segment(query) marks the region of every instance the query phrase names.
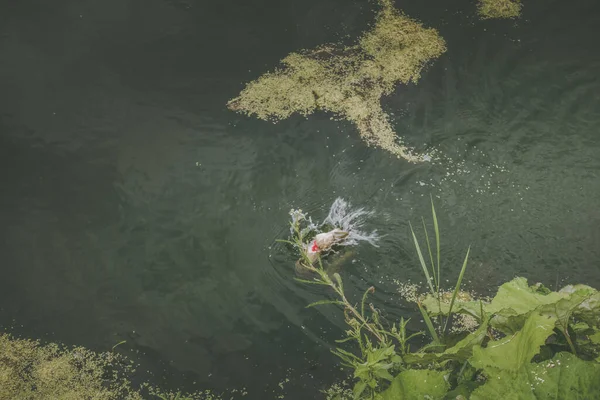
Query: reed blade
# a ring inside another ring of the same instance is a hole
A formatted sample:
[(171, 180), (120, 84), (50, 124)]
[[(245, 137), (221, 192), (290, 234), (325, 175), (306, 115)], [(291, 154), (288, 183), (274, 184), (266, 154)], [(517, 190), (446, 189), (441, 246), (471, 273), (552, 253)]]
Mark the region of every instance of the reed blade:
[(422, 315), (429, 332), (433, 339), (435, 343), (440, 343), (440, 341), (436, 331), (430, 318), (427, 312), (422, 306), (419, 302), (417, 304)]
[(432, 196), (430, 195), (432, 210), (432, 214), (433, 218), (435, 235), (436, 241), (437, 263), (437, 276), (438, 286), (437, 288), (439, 292), (439, 283), (441, 282), (440, 267), (440, 237), (437, 216), (434, 205)]
[(431, 292), (433, 296), (436, 296), (436, 292), (435, 292), (427, 266), (425, 262), (421, 251), (420, 246), (413, 229), (412, 224), (409, 223), (410, 227), (415, 246), (416, 249), (418, 254), (419, 260), (421, 265), (428, 284), (430, 288)]
[(447, 327), (452, 311), (453, 306), (462, 282), (463, 277), (466, 269), (467, 264), (470, 251), (470, 246), (469, 246), (458, 278), (455, 289), (454, 289), (450, 304), (448, 315), (445, 324), (444, 328), (444, 332), (446, 332)]

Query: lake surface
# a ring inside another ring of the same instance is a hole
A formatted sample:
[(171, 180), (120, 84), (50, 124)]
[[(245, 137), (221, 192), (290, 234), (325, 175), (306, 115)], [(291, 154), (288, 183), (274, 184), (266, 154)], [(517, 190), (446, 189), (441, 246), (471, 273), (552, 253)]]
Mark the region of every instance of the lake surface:
[(568, 283), (586, 283), (600, 288), (600, 54), (599, 50), (600, 2), (524, 0), (523, 18), (513, 21), (479, 21), (473, 2), (416, 1), (398, 5), (408, 14), (439, 30), (449, 50), (425, 71), (418, 85), (401, 86), (384, 103), (398, 132), (410, 146), (440, 155), (436, 162), (414, 165), (364, 145), (353, 126), (323, 113), (273, 124), (234, 114), (224, 106), (247, 82), (272, 69), (289, 52), (360, 34), (373, 19), (373, 4), (359, 0), (249, 1), (146, 0), (56, 1), (26, 0), (0, 6), (0, 324), (19, 335), (106, 350), (125, 339), (119, 349), (142, 364), (140, 378), (183, 390), (246, 388), (249, 398), (316, 399), (319, 390), (344, 377), (328, 347), (342, 335), (343, 317), (335, 308), (305, 309), (305, 305), (329, 294), (294, 282), (294, 257), (274, 241), (287, 236), (290, 207), (300, 208), (321, 221), (337, 196), (376, 212), (368, 226), (384, 235), (377, 249), (366, 244), (357, 247), (341, 272), (351, 293), (375, 285), (375, 300), (392, 318), (415, 315), (414, 310), (395, 301), (393, 279), (420, 281), (420, 270), (407, 225), (430, 215), (429, 196), (433, 195), (442, 229), (444, 275), (453, 281), (468, 245), (472, 246), (467, 286), (485, 293), (517, 275), (555, 287)]

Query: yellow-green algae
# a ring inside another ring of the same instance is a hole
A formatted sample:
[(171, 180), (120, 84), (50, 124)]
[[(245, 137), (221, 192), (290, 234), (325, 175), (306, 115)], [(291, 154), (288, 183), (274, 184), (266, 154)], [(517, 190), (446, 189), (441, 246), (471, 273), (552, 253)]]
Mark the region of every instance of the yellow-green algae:
[(503, 18), (515, 18), (519, 16), (522, 8), (521, 0), (479, 0), (478, 11), (482, 19)]
[(39, 400), (46, 399), (69, 400), (92, 399), (107, 400), (120, 399), (137, 400), (142, 398), (138, 392), (132, 389), (128, 381), (118, 376), (117, 370), (121, 367), (117, 357), (111, 353), (98, 354), (83, 348), (66, 349), (54, 344), (42, 345), (36, 341), (13, 338), (3, 333), (0, 337), (0, 399), (18, 399)]
[[(127, 377), (135, 372), (133, 361), (112, 352), (97, 353), (81, 347), (69, 348), (52, 343), (43, 345), (38, 341), (15, 338), (7, 334), (0, 334), (0, 400), (82, 400), (86, 399), (103, 400), (181, 399), (200, 400), (220, 400), (221, 396), (216, 395), (209, 391), (190, 393), (182, 397), (172, 392), (165, 392), (145, 382), (135, 389)], [(242, 396), (247, 393), (239, 391)]]
[(282, 67), (266, 73), (248, 84), (237, 97), (227, 102), (230, 109), (275, 122), (287, 118), (295, 112), (306, 116), (318, 110), (326, 111), (355, 123), (363, 139), (370, 145), (377, 146), (414, 163), (422, 158), (411, 152), (399, 139), (394, 132), (388, 118), (381, 105), (382, 96), (391, 94), (398, 83), (417, 82), (426, 63), (446, 52), (446, 44), (435, 29), (425, 28), (418, 22), (408, 17), (393, 7), (391, 0), (379, 0), (380, 9), (373, 27), (362, 36), (355, 45), (346, 47), (332, 44), (323, 45), (311, 50), (304, 50), (290, 54), (281, 61)]

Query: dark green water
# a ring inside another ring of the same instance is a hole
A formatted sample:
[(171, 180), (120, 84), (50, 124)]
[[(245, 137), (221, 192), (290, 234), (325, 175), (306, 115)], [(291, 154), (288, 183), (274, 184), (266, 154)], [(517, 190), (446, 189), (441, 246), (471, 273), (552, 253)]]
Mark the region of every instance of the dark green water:
[[(342, 273), (352, 291), (377, 286), (376, 300), (385, 306), (396, 290), (391, 279), (420, 280), (418, 263), (408, 236), (408, 222), (429, 214), (428, 195), (435, 195), (442, 232), (446, 277), (454, 279), (467, 245), (472, 244), (472, 261), (466, 276), (472, 287), (485, 292), (518, 274), (553, 286), (576, 281), (600, 287), (600, 80), (600, 6), (593, 0), (575, 2), (526, 0), (523, 17), (516, 21), (478, 21), (472, 2), (416, 1), (399, 5), (410, 15), (439, 30), (450, 50), (425, 72), (419, 84), (401, 87), (385, 103), (398, 131), (409, 144), (442, 154), (438, 162), (413, 166), (362, 144), (353, 126), (318, 113), (307, 120), (297, 117), (275, 125), (235, 115), (223, 106), (250, 80), (273, 68), (288, 52), (360, 33), (373, 18), (372, 5), (355, 0), (264, 1), (124, 0), (50, 2), (27, 0), (0, 4), (0, 296), (0, 324), (22, 335), (106, 350), (125, 339), (120, 351), (134, 355), (159, 384), (187, 389), (247, 387), (251, 399), (275, 398), (308, 399), (342, 376), (327, 346), (341, 335), (341, 317), (336, 309), (305, 310), (304, 305), (325, 295), (293, 282), (293, 257), (274, 244), (274, 239), (286, 237), (289, 208), (298, 206), (321, 220), (338, 195), (376, 212), (370, 226), (385, 235), (379, 249), (361, 245)], [(413, 311), (388, 303), (389, 316), (412, 315)]]

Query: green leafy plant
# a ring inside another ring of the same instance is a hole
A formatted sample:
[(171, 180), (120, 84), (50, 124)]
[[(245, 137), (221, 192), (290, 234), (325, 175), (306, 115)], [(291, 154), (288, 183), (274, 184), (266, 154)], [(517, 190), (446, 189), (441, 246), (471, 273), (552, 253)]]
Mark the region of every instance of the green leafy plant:
[[(470, 248), (467, 252), (452, 292), (443, 290), (440, 277), (440, 236), (435, 208), (432, 201), (432, 210), (435, 242), (432, 246), (424, 221), (425, 246), (421, 246), (412, 227), (411, 233), (420, 264), (427, 281), (428, 292), (418, 296), (415, 302), (423, 317), (424, 324), (431, 337), (431, 342), (417, 347), (415, 338), (424, 332), (410, 333), (407, 329), (408, 320), (402, 318), (397, 322), (384, 321), (380, 312), (368, 299), (375, 289), (371, 287), (366, 290), (359, 302), (353, 302), (346, 296), (341, 276), (337, 273), (330, 276), (320, 262), (306, 266), (313, 274), (312, 279), (297, 279), (302, 283), (328, 286), (333, 289), (334, 298), (311, 303), (308, 307), (332, 303), (342, 307), (348, 328), (338, 344), (345, 346), (333, 350), (345, 366), (352, 370), (355, 381), (351, 399), (480, 399), (503, 398), (536, 399), (596, 399), (600, 394), (600, 292), (586, 285), (570, 285), (554, 292), (540, 284), (529, 285), (525, 278), (516, 278), (502, 285), (493, 299), (477, 298), (460, 290), (465, 272)], [(474, 321), (474, 329), (466, 332), (449, 329), (463, 316)], [(421, 248), (427, 248), (428, 264)], [(300, 242), (291, 241), (301, 250)]]

